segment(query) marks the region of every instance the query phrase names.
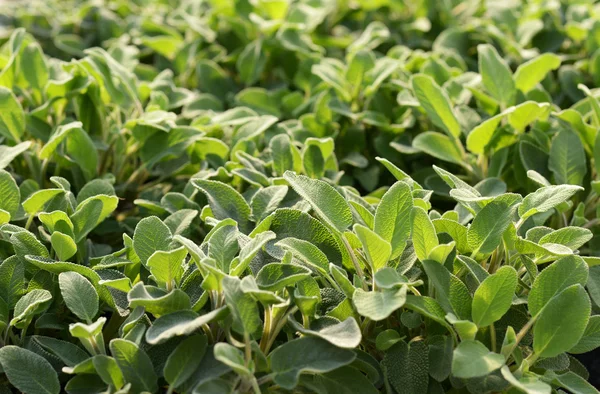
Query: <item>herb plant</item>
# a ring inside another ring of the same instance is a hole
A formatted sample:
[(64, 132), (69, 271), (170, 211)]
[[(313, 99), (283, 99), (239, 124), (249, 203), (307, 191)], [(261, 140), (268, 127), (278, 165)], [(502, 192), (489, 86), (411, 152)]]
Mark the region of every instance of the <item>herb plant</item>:
[(598, 393), (579, 357), (600, 347), (600, 100), (600, 22), (597, 5), (587, 2), (440, 2), (376, 0), (177, 0), (35, 0), (0, 4), (0, 392), (49, 393), (386, 393), (390, 394), (485, 393)]

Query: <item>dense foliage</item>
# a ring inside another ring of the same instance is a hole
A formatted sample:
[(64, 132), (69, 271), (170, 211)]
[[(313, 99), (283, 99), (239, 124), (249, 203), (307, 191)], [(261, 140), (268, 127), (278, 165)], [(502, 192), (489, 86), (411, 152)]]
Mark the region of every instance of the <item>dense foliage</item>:
[(588, 381), (589, 373), (575, 356), (600, 347), (600, 92), (592, 89), (600, 84), (600, 7), (588, 1), (200, 0), (1, 1), (0, 7), (0, 393), (208, 393), (428, 394), (449, 393), (599, 393)]

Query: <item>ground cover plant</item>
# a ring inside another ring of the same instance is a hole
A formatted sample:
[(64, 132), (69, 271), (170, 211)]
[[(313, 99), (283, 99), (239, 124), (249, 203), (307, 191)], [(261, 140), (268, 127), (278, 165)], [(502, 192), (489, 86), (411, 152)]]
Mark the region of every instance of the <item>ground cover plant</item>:
[(523, 2), (272, 0), (135, 0), (45, 1), (0, 2), (0, 393), (371, 393), (426, 394), (449, 393), (597, 393), (594, 367), (581, 356), (600, 347), (600, 91), (600, 8), (588, 1)]

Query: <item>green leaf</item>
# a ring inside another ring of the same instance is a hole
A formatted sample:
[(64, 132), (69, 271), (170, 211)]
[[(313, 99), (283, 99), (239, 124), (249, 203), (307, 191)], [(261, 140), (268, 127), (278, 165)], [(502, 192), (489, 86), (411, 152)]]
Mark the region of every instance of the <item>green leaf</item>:
[(477, 48), (479, 56), (478, 57), (479, 72), (481, 75), (483, 84), (491, 95), (497, 100), (506, 108), (514, 103), (516, 95), (516, 87), (510, 69), (506, 63), (499, 55), (495, 48), (489, 44), (480, 44)]
[(467, 340), (461, 342), (454, 351), (452, 363), (452, 375), (458, 378), (469, 379), (484, 376), (500, 368), (504, 365), (505, 361), (503, 356), (489, 351), (481, 342), (473, 340)]
[(299, 265), (292, 264), (270, 263), (263, 266), (256, 276), (256, 284), (262, 289), (275, 292), (293, 284), (310, 276), (311, 272), (309, 269)]
[(74, 240), (69, 236), (58, 231), (52, 233), (51, 240), (52, 248), (56, 253), (57, 257), (61, 260), (66, 261), (77, 253), (77, 246)]
[(24, 279), (25, 267), (19, 257), (15, 256), (11, 256), (5, 260), (0, 265), (0, 295), (10, 309), (13, 308), (23, 293), (24, 287)]
[(387, 159), (380, 157), (376, 157), (376, 160), (385, 166), (392, 175), (399, 181), (404, 180), (404, 179), (412, 181), (411, 177)]
[(507, 366), (503, 366), (501, 369), (502, 376), (514, 387), (518, 388), (521, 392), (525, 392), (527, 394), (550, 394), (552, 390), (551, 386), (538, 379), (535, 377), (522, 377), (521, 379), (517, 379), (511, 372)]
[(319, 179), (323, 177), (325, 173), (325, 159), (319, 146), (314, 144), (308, 145), (307, 143), (303, 152), (302, 159), (304, 171), (308, 177), (313, 178)]
[(454, 343), (451, 336), (432, 336), (429, 342), (429, 373), (432, 378), (439, 382), (445, 381), (451, 373), (452, 360), (454, 347)]
[(436, 291), (436, 299), (447, 313), (452, 313), (462, 319), (468, 319), (471, 314), (471, 296), (467, 288), (462, 281), (448, 271), (444, 266), (437, 262), (432, 260), (423, 260), (422, 264), (427, 274), (428, 279), (434, 287)]
[(469, 246), (473, 251), (472, 256), (478, 253), (487, 254), (493, 252), (499, 245), (502, 240), (502, 236), (508, 227), (512, 222), (512, 216), (516, 208), (516, 204), (521, 201), (521, 196), (517, 194), (504, 194), (496, 197), (481, 210), (476, 216), (467, 232), (467, 239)]
[(143, 391), (154, 392), (158, 390), (157, 381), (158, 380), (151, 361), (147, 354), (134, 343), (124, 339), (112, 339), (109, 345), (111, 353), (123, 374), (125, 381), (131, 385), (131, 390), (135, 392), (141, 392)]
[(16, 255), (22, 257), (30, 254), (45, 258), (49, 257), (49, 254), (45, 246), (31, 233), (27, 231), (18, 231), (20, 232), (13, 233), (10, 237), (10, 241), (13, 245)]
[(152, 286), (144, 286), (143, 282), (139, 282), (128, 292), (127, 297), (130, 309), (140, 306), (144, 307), (148, 313), (159, 316), (179, 310), (191, 308), (189, 296), (183, 291), (179, 289), (175, 289), (169, 292), (160, 288)]
[(467, 228), (459, 223), (453, 220), (441, 218), (442, 219), (436, 219), (432, 221), (437, 233), (445, 233), (449, 235), (453, 240), (456, 244), (456, 249), (461, 253), (466, 253), (471, 251), (467, 239)]
[(43, 207), (57, 195), (65, 193), (64, 189), (45, 189), (37, 191), (31, 194), (22, 204), (25, 211), (30, 215), (34, 215), (44, 208)]
[(54, 394), (58, 394), (61, 389), (57, 374), (49, 362), (41, 356), (23, 348), (16, 346), (9, 345), (0, 349), (0, 362), (4, 371), (10, 382), (13, 385), (20, 391), (26, 394), (39, 394), (43, 393)]
[(438, 159), (457, 164), (463, 165), (463, 159), (461, 150), (457, 146), (455, 142), (448, 136), (440, 133), (428, 131), (419, 134), (412, 142), (413, 147), (430, 155)]
[(519, 66), (515, 72), (514, 77), (516, 88), (520, 90), (524, 93), (526, 93), (533, 89), (537, 84), (543, 80), (550, 71), (558, 69), (561, 63), (560, 57), (551, 53), (545, 53), (519, 65)]
[(252, 85), (258, 80), (264, 68), (267, 59), (265, 53), (262, 48), (262, 40), (254, 40), (248, 44), (240, 54), (236, 63), (236, 67), (239, 73), (241, 81), (248, 85)]
[(15, 305), (14, 312), (14, 316), (10, 323), (11, 326), (15, 326), (18, 328), (24, 328), (28, 326), (34, 315), (40, 314), (45, 311), (52, 300), (52, 295), (49, 291), (41, 289), (34, 289), (29, 292), (18, 300), (18, 301)]
[(124, 384), (124, 378), (122, 373), (114, 358), (103, 355), (97, 355), (93, 357), (93, 364), (96, 371), (103, 381), (107, 384), (113, 387), (118, 390), (122, 388)]
[(537, 120), (546, 120), (551, 109), (551, 105), (548, 103), (539, 103), (532, 101), (527, 101), (509, 109), (504, 113), (507, 113), (508, 123), (518, 132), (524, 131), (527, 126)]
[(564, 202), (569, 200), (574, 194), (583, 189), (583, 187), (571, 185), (558, 185), (556, 186), (548, 186), (537, 189), (534, 193), (528, 194), (523, 200), (521, 205), (519, 205), (518, 212), (522, 220), (523, 220), (537, 213), (546, 212)]
[(137, 224), (133, 238), (133, 248), (143, 264), (146, 265), (151, 255), (157, 251), (169, 251), (172, 239), (172, 235), (170, 230), (158, 217), (152, 216), (143, 219)]
[[(406, 284), (411, 283), (406, 277), (402, 275), (395, 269), (391, 267), (387, 267), (378, 271), (374, 276), (374, 280), (377, 287), (381, 289), (391, 289), (398, 288)], [(417, 283), (419, 282), (412, 282)]]
[(252, 237), (249, 242), (241, 248), (239, 255), (239, 264), (230, 268), (230, 275), (235, 276), (240, 276), (246, 269), (254, 258), (263, 248), (268, 242), (276, 238), (276, 234), (271, 231), (266, 231), (256, 235), (253, 239)]
[(75, 213), (71, 216), (71, 220), (74, 226), (75, 241), (79, 243), (83, 239), (102, 222), (108, 218), (116, 209), (119, 201), (117, 196), (98, 195), (87, 199), (78, 205)]
[(20, 201), (21, 197), (19, 188), (16, 183), (12, 176), (7, 172), (3, 170), (0, 170), (0, 195), (2, 196), (2, 200), (0, 202), (0, 209), (5, 211), (12, 216), (16, 214), (18, 210), (20, 205)]
[(582, 337), (587, 325), (590, 316), (591, 308), (591, 304), (588, 296), (583, 287), (578, 283), (567, 288), (549, 301), (543, 309), (538, 320), (535, 324), (533, 332), (534, 337), (533, 348), (536, 354), (540, 357), (553, 357), (570, 349), (577, 344)]
[(66, 152), (81, 168), (86, 174), (89, 179), (95, 175), (98, 160), (97, 151), (93, 142), (85, 130), (83, 130), (83, 124), (80, 122), (72, 122), (67, 124), (61, 125), (53, 132), (48, 141), (39, 153), (40, 159), (48, 159), (57, 152), (59, 145), (66, 141)]
[(376, 342), (376, 349), (383, 351), (387, 350), (391, 347), (398, 342), (402, 340), (399, 333), (391, 328), (387, 330), (383, 331), (377, 335)]
[(190, 310), (180, 310), (161, 316), (155, 320), (150, 328), (146, 332), (146, 340), (149, 344), (154, 345), (161, 344), (175, 337), (189, 335), (200, 329), (204, 325), (222, 319), (228, 315), (229, 311), (227, 305), (219, 308), (202, 315), (200, 315)]
[(171, 387), (178, 387), (186, 381), (195, 371), (200, 364), (207, 348), (207, 337), (199, 335), (195, 335), (186, 339), (179, 344), (168, 357), (164, 367), (164, 374), (165, 380), (169, 383)]
[(561, 184), (582, 185), (585, 176), (587, 172), (586, 156), (583, 145), (579, 136), (569, 129), (563, 129), (553, 138), (550, 153), (550, 157), (548, 167), (553, 174), (557, 184)]
[(392, 251), (390, 259), (396, 259), (404, 250), (411, 231), (410, 216), (413, 204), (413, 200), (410, 188), (406, 183), (398, 181), (388, 189), (381, 199), (377, 207), (375, 214), (373, 229), (379, 236), (392, 245)]
[(159, 35), (155, 36), (141, 36), (141, 43), (145, 46), (160, 54), (168, 59), (173, 59), (176, 55), (183, 43), (183, 41), (181, 37), (172, 36), (168, 35)]
[(550, 232), (539, 239), (538, 244), (543, 245), (548, 243), (564, 245), (573, 250), (576, 250), (592, 239), (593, 235), (589, 229), (579, 227), (569, 226)]
[(231, 218), (237, 222), (239, 227), (242, 232), (247, 233), (251, 230), (251, 220), (250, 222), (251, 211), (250, 207), (244, 198), (234, 189), (230, 186), (221, 182), (201, 179), (193, 179), (191, 182), (193, 186), (203, 192), (206, 196), (213, 214), (219, 220)]
[(45, 61), (41, 46), (37, 43), (33, 42), (23, 48), (23, 57), (28, 59), (27, 63), (22, 64), (22, 71), (24, 76), (28, 83), (35, 92), (39, 100), (41, 100), (41, 94), (49, 78), (49, 71)]
[(507, 313), (511, 306), (513, 297), (518, 283), (517, 273), (513, 267), (505, 266), (499, 269), (493, 274), (486, 278), (476, 290), (473, 298), (472, 307), (472, 318), (474, 323), (481, 327), (489, 326), (503, 317)]
[[(324, 393), (355, 394), (376, 394), (380, 392), (374, 387), (372, 380), (371, 380), (357, 369), (351, 366), (345, 366), (322, 375), (318, 375), (312, 378), (313, 381), (318, 388), (327, 391), (321, 391)], [(303, 379), (303, 385), (310, 387), (312, 386)]]
[(544, 269), (541, 272), (535, 279), (528, 297), (528, 305), (529, 311), (532, 316), (537, 316), (550, 301), (564, 290), (576, 284), (583, 286), (588, 282), (588, 267), (584, 260), (578, 256), (567, 256), (561, 258)]
[(365, 78), (365, 74), (375, 66), (375, 57), (372, 51), (365, 50), (360, 50), (355, 53), (349, 54), (348, 64), (346, 72), (346, 78), (352, 87), (353, 86), (352, 96), (357, 98), (361, 87)]
[[(336, 240), (327, 227), (320, 221), (308, 214), (299, 210), (286, 208), (280, 208), (260, 223), (250, 235), (251, 237), (261, 232), (270, 230), (277, 234), (277, 240), (292, 237), (307, 241), (318, 247), (321, 251), (327, 255), (328, 261), (342, 261), (343, 256)], [(284, 250), (267, 244), (266, 251), (279, 259), (283, 258)]]
[[(360, 345), (362, 338), (361, 331), (354, 317), (350, 317), (342, 322), (338, 322), (333, 319), (324, 319), (327, 323), (317, 329), (308, 329), (291, 318), (289, 320), (295, 330), (306, 336), (319, 337), (340, 348), (353, 349)], [(328, 320), (333, 320), (333, 322), (329, 324)], [(315, 322), (320, 323), (320, 319)]]
[(278, 186), (271, 186), (263, 188), (257, 191), (252, 198), (250, 203), (252, 210), (252, 215), (256, 222), (260, 222), (261, 221), (278, 208), (286, 196), (289, 188), (283, 184)]
[(569, 371), (569, 372), (555, 376), (555, 380), (561, 388), (562, 387), (575, 394), (597, 394), (598, 390), (594, 387), (585, 379), (573, 372)]
[(7, 223), (10, 221), (11, 217), (10, 213), (9, 213), (6, 211), (0, 209), (0, 225), (2, 225)]
[(406, 300), (407, 287), (405, 286), (399, 287), (401, 288), (379, 291), (372, 291), (368, 292), (361, 289), (356, 289), (352, 297), (352, 301), (358, 313), (374, 321), (380, 321), (387, 318), (396, 310), (402, 307)]
[(0, 134), (13, 141), (20, 142), (25, 130), (25, 114), (21, 105), (11, 90), (3, 86), (0, 86), (0, 108), (2, 109), (0, 112)]
[(392, 249), (390, 243), (382, 238), (378, 234), (367, 227), (359, 224), (355, 224), (353, 229), (361, 243), (368, 262), (371, 267), (371, 271), (373, 274), (382, 268), (386, 267), (391, 255)]
[(0, 145), (0, 171), (10, 165), (13, 160), (18, 156), (27, 151), (31, 147), (32, 141), (26, 141), (11, 147), (10, 146)]
[(185, 247), (183, 247), (169, 251), (156, 250), (147, 260), (147, 266), (157, 282), (165, 286), (167, 290), (173, 289), (173, 284), (179, 285), (184, 270), (183, 263), (188, 253)]
[(595, 315), (590, 317), (587, 325), (582, 337), (576, 345), (569, 350), (569, 353), (576, 354), (580, 354), (589, 352), (599, 347), (600, 347), (600, 315)]
[(521, 132), (531, 123), (539, 119), (546, 119), (551, 108), (548, 103), (539, 103), (532, 101), (527, 101), (516, 106), (510, 107), (501, 113), (486, 120), (473, 129), (472, 129), (467, 138), (467, 147), (472, 153), (483, 154), (488, 144), (494, 140), (495, 133), (499, 130), (499, 126), (502, 120), (507, 119), (509, 124), (516, 129), (517, 132)]
[(98, 307), (99, 297), (93, 285), (83, 276), (75, 272), (64, 272), (59, 275), (59, 283), (62, 295), (65, 303), (71, 312), (81, 319), (91, 323), (98, 311)]
[(66, 366), (73, 367), (89, 358), (89, 354), (82, 349), (80, 347), (69, 342), (49, 337), (34, 335), (32, 338), (35, 342), (47, 351), (59, 358)]
[(72, 271), (76, 272), (87, 278), (94, 286), (98, 291), (100, 298), (111, 306), (115, 307), (115, 302), (109, 291), (105, 288), (99, 285), (99, 281), (102, 279), (98, 273), (88, 267), (78, 264), (56, 261), (43, 257), (26, 255), (25, 258), (31, 264), (43, 270), (56, 274)]
[[(69, 325), (69, 331), (72, 337), (81, 338), (87, 339), (96, 336), (101, 333), (105, 323), (106, 323), (106, 317), (99, 317), (96, 321), (90, 324), (78, 323), (74, 323)], [(103, 343), (98, 345), (103, 346)]]
[(172, 214), (166, 218), (164, 222), (169, 228), (173, 235), (186, 234), (188, 233), (193, 222), (197, 218), (199, 213), (197, 210), (189, 209), (181, 209)]
[(452, 314), (446, 314), (446, 320), (451, 323), (458, 334), (463, 341), (467, 340), (471, 340), (475, 339), (478, 329), (477, 325), (472, 322), (468, 320), (460, 320)]
[(329, 262), (327, 256), (316, 246), (310, 242), (292, 237), (281, 239), (276, 245), (282, 247), (284, 250), (292, 252), (293, 256), (313, 268), (323, 273), (329, 272)]
[(230, 310), (233, 320), (233, 329), (240, 334), (256, 335), (262, 330), (262, 322), (260, 318), (257, 303), (249, 294), (245, 294), (241, 288), (241, 282), (239, 278), (235, 277), (225, 276), (222, 280), (222, 285), (226, 303)]
[(214, 358), (232, 369), (238, 374), (247, 377), (252, 375), (253, 363), (249, 365), (246, 362), (244, 358), (244, 353), (239, 349), (227, 343), (220, 342), (215, 345), (214, 350)]
[(467, 138), (467, 149), (471, 152), (477, 154), (483, 154), (486, 147), (491, 140), (500, 123), (505, 116), (505, 112), (490, 118), (481, 123), (473, 129), (472, 129)]
[(422, 341), (415, 341), (408, 344), (403, 341), (399, 341), (386, 351), (382, 364), (386, 371), (389, 383), (398, 392), (405, 392), (413, 394), (424, 394), (428, 393), (429, 379), (428, 375), (429, 367), (429, 353), (427, 345)]
[(436, 300), (430, 297), (425, 296), (421, 296), (407, 295), (405, 306), (408, 309), (416, 312), (437, 322), (451, 330), (451, 327), (447, 323), (445, 317), (446, 314), (444, 310)]
[(269, 360), (272, 368), (273, 378), (274, 382), (285, 389), (291, 390), (298, 384), (301, 373), (323, 373), (332, 371), (340, 367), (351, 363), (356, 357), (355, 353), (349, 350), (339, 348), (322, 339), (315, 337), (304, 337), (287, 342), (273, 350), (269, 356)]
[(429, 255), (429, 254), (439, 243), (435, 229), (427, 213), (423, 208), (416, 206), (412, 208), (410, 219), (412, 230), (412, 241), (415, 252), (420, 261), (424, 261)]
[(273, 170), (277, 176), (282, 176), (286, 171), (294, 169), (294, 158), (292, 152), (293, 148), (290, 143), (290, 137), (286, 134), (278, 134), (271, 139), (269, 143), (273, 165)]
[(319, 217), (331, 228), (343, 233), (353, 222), (352, 214), (350, 207), (344, 197), (339, 193), (330, 185), (323, 181), (310, 178), (287, 171), (283, 176), (293, 189), (310, 204)]
[(411, 81), (411, 85), (420, 104), (425, 110), (428, 116), (434, 124), (442, 129), (451, 136), (456, 138), (461, 135), (461, 128), (452, 108), (448, 97), (444, 90), (442, 90), (432, 78), (423, 74), (417, 74), (412, 76)]

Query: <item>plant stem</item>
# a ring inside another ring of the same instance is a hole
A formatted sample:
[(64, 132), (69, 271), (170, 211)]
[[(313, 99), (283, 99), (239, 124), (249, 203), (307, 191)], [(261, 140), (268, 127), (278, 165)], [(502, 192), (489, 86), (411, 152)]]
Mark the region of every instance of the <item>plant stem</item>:
[(362, 287), (364, 291), (369, 291), (365, 278), (364, 273), (353, 250), (351, 246), (348, 242), (344, 237), (343, 235), (340, 235), (345, 247), (349, 254), (353, 263), (355, 270), (357, 274), (361, 280), (362, 284)]
[(215, 343), (215, 338), (210, 327), (206, 324), (202, 325), (202, 328), (207, 335), (208, 339), (210, 343)]
[(295, 305), (294, 307), (287, 311), (277, 323), (275, 326), (275, 328), (271, 334), (266, 347), (264, 350), (265, 355), (267, 354), (275, 340), (281, 330), (285, 325), (287, 322), (287, 317), (291, 314), (295, 313), (298, 309)]
[(249, 366), (252, 358), (252, 353), (250, 339), (249, 335), (246, 331), (244, 334), (245, 353), (246, 361), (246, 366)]
[(493, 323), (489, 326), (490, 328), (490, 338), (492, 351), (495, 352), (497, 351), (497, 346), (496, 342), (497, 340), (496, 336), (496, 332), (494, 324)]
[(262, 335), (259, 346), (262, 351), (265, 352), (266, 346), (268, 342), (270, 334), (271, 326), (271, 317), (272, 313), (271, 308), (272, 307), (269, 306), (265, 307), (265, 315), (264, 326)]
[(29, 228), (31, 225), (34, 219), (35, 215), (34, 214), (30, 214), (28, 218), (25, 226), (25, 230), (29, 230)]
[(511, 347), (507, 354), (508, 355), (512, 354), (514, 350), (518, 345), (523, 338), (527, 333), (537, 319), (537, 317), (539, 314), (533, 317), (527, 322), (525, 326), (523, 326), (516, 336), (515, 342)]
[(272, 380), (273, 376), (273, 374), (270, 374), (260, 377), (257, 382), (259, 386), (264, 384)]
[(261, 392), (260, 388), (256, 379), (257, 378), (253, 376), (251, 380), (252, 387), (255, 394), (261, 394)]

